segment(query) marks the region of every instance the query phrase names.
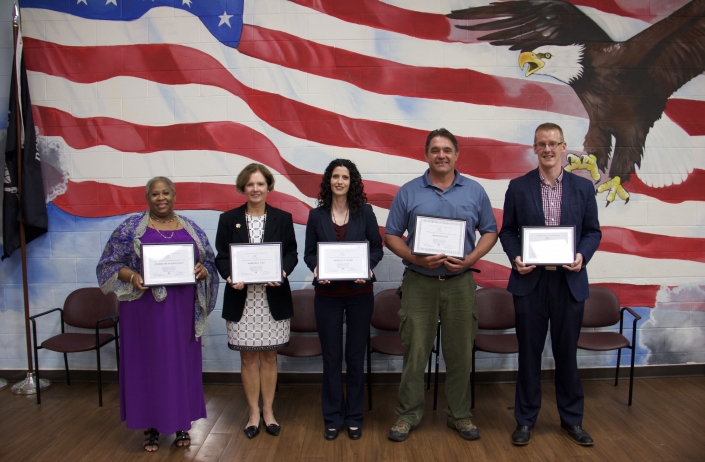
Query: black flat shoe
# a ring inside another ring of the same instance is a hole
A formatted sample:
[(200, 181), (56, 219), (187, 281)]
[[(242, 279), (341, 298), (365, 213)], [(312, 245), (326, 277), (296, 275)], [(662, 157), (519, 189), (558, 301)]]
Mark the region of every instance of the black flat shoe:
[(338, 429), (325, 429), (324, 435), (325, 439), (331, 441), (337, 438), (339, 432)]
[(273, 436), (277, 436), (279, 435), (281, 430), (281, 426), (277, 424), (270, 424), (265, 426), (265, 430), (267, 434), (269, 434)]
[(529, 444), (530, 440), (530, 433), (534, 426), (526, 426), (518, 425), (514, 431), (511, 436), (511, 443), (517, 446), (521, 446)]
[(574, 442), (582, 446), (591, 446), (595, 443), (592, 438), (587, 431), (586, 431), (580, 426), (570, 426), (561, 422), (561, 428), (569, 434)]
[(349, 428), (347, 430), (349, 438), (352, 440), (357, 440), (361, 438), (362, 434), (361, 427), (359, 427), (355, 429), (354, 430)]
[(255, 437), (259, 434), (260, 430), (259, 429), (259, 422), (257, 426), (253, 425), (249, 426), (244, 429), (244, 432), (249, 439), (251, 439)]

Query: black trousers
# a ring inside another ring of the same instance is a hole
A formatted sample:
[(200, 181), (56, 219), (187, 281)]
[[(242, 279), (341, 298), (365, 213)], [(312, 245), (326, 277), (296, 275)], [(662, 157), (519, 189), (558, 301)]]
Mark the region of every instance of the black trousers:
[(541, 405), (541, 359), (550, 320), (552, 349), (555, 362), (555, 384), (557, 405), (561, 421), (570, 426), (581, 425), (584, 407), (584, 394), (577, 366), (577, 343), (584, 313), (584, 301), (579, 302), (574, 299), (566, 282), (565, 270), (559, 267), (556, 271), (549, 271), (542, 268), (534, 269), (542, 272), (537, 285), (531, 293), (525, 296), (514, 296), (514, 302), (516, 318), (516, 329), (519, 345), (519, 368), (515, 399), (515, 417), (518, 425), (532, 426), (536, 421)]
[[(344, 424), (348, 427), (361, 427), (363, 422), (364, 402), (364, 362), (366, 355), (366, 346), (374, 304), (373, 292), (350, 297), (329, 297), (315, 294), (314, 304), (317, 326), (323, 354), (322, 408), (325, 428), (338, 429)], [(342, 367), (343, 356), (346, 363), (346, 382), (347, 396), (343, 396)], [(346, 324), (345, 346), (343, 355), (343, 320)]]

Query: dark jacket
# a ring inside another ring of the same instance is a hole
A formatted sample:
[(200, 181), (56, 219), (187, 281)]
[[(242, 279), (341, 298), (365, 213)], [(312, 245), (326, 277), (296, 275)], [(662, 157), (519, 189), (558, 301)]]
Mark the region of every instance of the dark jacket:
[[(270, 311), (275, 320), (287, 319), (293, 317), (293, 305), (288, 277), (294, 269), (298, 262), (297, 249), (292, 217), (291, 213), (266, 205), (266, 211), (267, 217), (262, 242), (282, 242), (282, 268), (287, 276), (279, 287), (266, 286), (266, 290)], [(231, 270), (230, 257), (230, 243), (249, 243), (248, 231), (245, 214), (246, 210), (246, 204), (220, 215), (215, 242), (217, 253), (215, 260), (218, 271), (223, 279), (227, 279), (230, 275)], [(239, 321), (244, 310), (247, 292), (246, 287), (241, 290), (236, 290), (226, 284), (224, 295), (222, 317), (227, 320), (235, 322)]]
[[(371, 205), (365, 203), (359, 217), (350, 217), (346, 234), (345, 241), (360, 242), (369, 241), (370, 270), (374, 268), (383, 257), (382, 239), (379, 230), (376, 218)], [(306, 229), (304, 262), (312, 272), (317, 265), (317, 242), (337, 242), (330, 211), (322, 208), (317, 208), (310, 211)], [(358, 284), (353, 281), (333, 281), (329, 284), (319, 285), (317, 279), (312, 283), (323, 291), (334, 291), (342, 284), (346, 284), (353, 288), (359, 288), (377, 281), (375, 276), (364, 284)]]
[[(576, 253), (583, 254), (583, 268), (578, 272), (565, 271), (566, 279), (573, 296), (578, 302), (589, 298), (588, 276), (586, 266), (599, 246), (601, 237), (594, 186), (590, 181), (568, 172), (564, 172), (561, 207), (561, 226), (575, 225), (576, 229)], [(503, 248), (511, 262), (521, 254), (521, 227), (526, 226), (545, 226), (545, 218), (543, 210), (539, 171), (535, 169), (524, 175), (511, 181), (505, 196), (503, 221), (499, 236)], [(543, 268), (538, 267), (523, 277), (517, 270), (512, 269), (509, 279), (507, 290), (513, 294), (521, 296), (528, 295), (536, 285)]]

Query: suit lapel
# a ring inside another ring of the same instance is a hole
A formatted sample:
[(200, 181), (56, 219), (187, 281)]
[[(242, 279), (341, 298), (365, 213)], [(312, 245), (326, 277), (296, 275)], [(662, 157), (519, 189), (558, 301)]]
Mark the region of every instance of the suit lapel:
[(326, 238), (326, 241), (331, 242), (337, 241), (335, 232), (330, 212), (320, 207), (319, 211), (321, 220), (321, 224)]
[(362, 223), (362, 212), (357, 218), (350, 217), (348, 224), (345, 241), (354, 241), (359, 240), (356, 236), (364, 235), (364, 233), (359, 233), (358, 230)]
[(275, 235), (279, 225), (279, 215), (268, 206), (267, 205), (266, 212), (266, 220), (263, 239), (262, 242), (272, 242), (275, 240), (271, 238)]
[(242, 206), (235, 209), (234, 220), (233, 218), (234, 223), (232, 227), (235, 235), (239, 239), (234, 242), (240, 242), (245, 243), (249, 242), (249, 239), (247, 225), (245, 214), (245, 206)]
[(529, 187), (535, 208), (537, 213), (540, 218), (540, 224), (542, 227), (545, 223), (545, 217), (543, 209), (542, 197), (541, 192), (541, 182), (539, 173), (537, 168), (530, 179), (530, 183)]
[(561, 203), (561, 216), (560, 225), (567, 225), (574, 224), (574, 220), (570, 214), (571, 209), (571, 205), (573, 201), (573, 188), (574, 184), (572, 174), (564, 171), (563, 176), (563, 183)]

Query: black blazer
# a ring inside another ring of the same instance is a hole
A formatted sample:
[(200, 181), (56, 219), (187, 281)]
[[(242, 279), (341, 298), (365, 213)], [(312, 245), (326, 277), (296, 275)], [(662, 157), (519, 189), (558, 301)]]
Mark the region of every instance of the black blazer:
[[(262, 242), (281, 242), (283, 255), (282, 268), (287, 276), (279, 287), (266, 286), (266, 290), (270, 311), (275, 320), (287, 319), (293, 317), (293, 305), (288, 277), (298, 263), (297, 246), (293, 224), (292, 215), (282, 210), (266, 205), (266, 211), (267, 217)], [(230, 243), (249, 243), (249, 238), (245, 214), (246, 210), (246, 204), (220, 215), (215, 243), (217, 252), (215, 262), (219, 273), (224, 280), (230, 276)], [(236, 290), (226, 284), (223, 303), (222, 317), (227, 320), (237, 322), (241, 319), (246, 299), (247, 292), (246, 287), (241, 290)]]
[[(365, 203), (359, 217), (350, 217), (346, 234), (345, 241), (369, 241), (370, 267), (372, 270), (383, 257), (382, 239), (379, 230), (376, 218), (371, 205)], [(337, 242), (330, 211), (321, 208), (315, 208), (310, 211), (306, 229), (306, 235), (304, 261), (312, 272), (317, 265), (317, 242)], [(333, 281), (329, 284), (319, 285), (317, 280), (312, 281), (314, 285), (323, 290), (335, 291), (342, 284), (347, 284), (352, 288), (359, 288), (377, 281), (375, 276), (364, 284), (358, 284), (353, 281)]]
[[(583, 254), (583, 268), (578, 272), (565, 271), (567, 283), (574, 298), (578, 301), (586, 300), (589, 296), (588, 276), (586, 266), (599, 246), (601, 235), (593, 183), (570, 172), (564, 172), (561, 207), (561, 226), (575, 225), (576, 229), (576, 252)], [(498, 235), (504, 250), (511, 262), (521, 253), (521, 226), (545, 226), (545, 218), (543, 210), (539, 171), (535, 169), (520, 177), (510, 181), (505, 197), (502, 227)], [(516, 269), (511, 270), (507, 290), (513, 294), (521, 296), (528, 295), (538, 282), (542, 268), (538, 267), (526, 275), (520, 275)]]

